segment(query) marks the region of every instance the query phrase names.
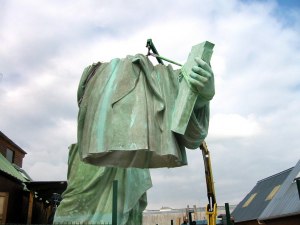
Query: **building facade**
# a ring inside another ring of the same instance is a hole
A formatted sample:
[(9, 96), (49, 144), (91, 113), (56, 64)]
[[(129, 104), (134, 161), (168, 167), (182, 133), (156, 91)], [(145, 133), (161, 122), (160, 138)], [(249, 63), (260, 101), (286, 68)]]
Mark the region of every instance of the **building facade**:
[(0, 153), (10, 162), (20, 167), (22, 167), (23, 161), (23, 159), (27, 153), (10, 139), (3, 133), (0, 130)]
[[(193, 221), (201, 221), (206, 220), (206, 208), (204, 207), (198, 207), (194, 206), (193, 208), (188, 208), (174, 209), (167, 207), (163, 207), (159, 210), (148, 210), (144, 211), (143, 216), (143, 225), (164, 225), (169, 224), (180, 225), (189, 220), (189, 212), (192, 212), (191, 215)], [(218, 205), (217, 210), (218, 215), (224, 215), (226, 214), (225, 210), (225, 206), (219, 206)], [(234, 205), (230, 205), (229, 207), (230, 213), (236, 206)]]
[(60, 194), (66, 189), (66, 181), (57, 181), (43, 182), (33, 181), (22, 168), (23, 160), (26, 152), (0, 131), (0, 224), (10, 223), (11, 224), (46, 224), (51, 223), (55, 208), (58, 203)]

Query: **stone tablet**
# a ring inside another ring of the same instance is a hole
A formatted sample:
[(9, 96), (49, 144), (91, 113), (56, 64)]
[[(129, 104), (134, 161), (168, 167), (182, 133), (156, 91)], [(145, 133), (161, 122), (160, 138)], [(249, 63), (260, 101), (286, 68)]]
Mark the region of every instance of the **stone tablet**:
[[(200, 56), (206, 63), (210, 64), (210, 61), (213, 51), (214, 44), (207, 41), (199, 44), (192, 47), (192, 49), (188, 57), (187, 61), (182, 68), (183, 77), (183, 81), (179, 84), (179, 92), (176, 100), (171, 129), (175, 132), (184, 135), (188, 125), (189, 120), (194, 108), (197, 99), (199, 95), (198, 91), (191, 88), (188, 79), (189, 74), (191, 73), (192, 67), (196, 65), (195, 58)], [(207, 87), (207, 90), (205, 90), (201, 93), (201, 97), (207, 101), (211, 100), (213, 96), (210, 91), (211, 87)]]

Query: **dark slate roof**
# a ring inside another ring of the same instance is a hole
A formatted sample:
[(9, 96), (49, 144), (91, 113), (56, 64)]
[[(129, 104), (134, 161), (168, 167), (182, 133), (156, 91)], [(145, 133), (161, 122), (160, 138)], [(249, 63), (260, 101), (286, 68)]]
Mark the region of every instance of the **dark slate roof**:
[(299, 195), (296, 182), (294, 180), (297, 175), (300, 171), (300, 161), (299, 161), (290, 173), (289, 175), (281, 187), (277, 194), (272, 200), (261, 215), (260, 214), (259, 220), (274, 219), (272, 218), (284, 217), (294, 215), (299, 215), (300, 213), (300, 202)]
[[(282, 185), (291, 172), (293, 168), (289, 169), (274, 175), (266, 178), (262, 180), (258, 181), (256, 185), (250, 192), (237, 206), (232, 213), (234, 217), (236, 222), (238, 222), (254, 220), (258, 219), (261, 214), (267, 207), (270, 203), (271, 201), (270, 200), (266, 200), (267, 197), (276, 186), (280, 185)], [(243, 206), (250, 197), (256, 193), (256, 195), (249, 205), (245, 207), (243, 207)], [(281, 186), (280, 187), (279, 191), (281, 188)]]

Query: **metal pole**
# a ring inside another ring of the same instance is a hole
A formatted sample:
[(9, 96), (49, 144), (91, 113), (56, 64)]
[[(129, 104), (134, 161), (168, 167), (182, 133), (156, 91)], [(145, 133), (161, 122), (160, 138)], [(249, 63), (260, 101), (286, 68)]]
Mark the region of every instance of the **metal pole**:
[(232, 224), (231, 221), (231, 217), (229, 208), (229, 204), (227, 203), (225, 203), (226, 218), (227, 225), (231, 225)]
[(192, 219), (192, 213), (193, 212), (189, 211), (189, 224), (191, 225), (193, 220)]
[(118, 195), (117, 197), (118, 193), (118, 180), (114, 180), (113, 183), (113, 195), (112, 210), (112, 225), (117, 225), (117, 207), (118, 209), (117, 203)]

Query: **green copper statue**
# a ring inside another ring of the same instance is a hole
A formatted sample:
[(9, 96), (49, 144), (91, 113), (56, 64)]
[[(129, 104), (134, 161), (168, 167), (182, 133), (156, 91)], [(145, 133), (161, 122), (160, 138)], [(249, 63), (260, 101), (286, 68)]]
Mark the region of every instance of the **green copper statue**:
[(209, 101), (214, 97), (214, 80), (209, 61), (212, 53), (213, 44), (205, 42), (194, 47), (187, 61), (182, 70), (173, 70), (171, 65), (153, 65), (148, 57), (140, 54), (122, 59), (114, 59), (106, 63), (97, 63), (85, 68), (78, 89), (78, 102), (79, 106), (78, 121), (78, 142), (70, 147), (68, 166), (68, 186), (63, 195), (63, 199), (56, 212), (54, 223), (76, 222), (93, 224), (103, 222), (111, 222), (112, 198), (112, 180), (119, 180), (118, 195), (118, 225), (142, 224), (142, 213), (147, 204), (146, 192), (152, 185), (148, 168), (171, 167), (183, 166), (187, 164), (186, 152), (185, 148), (194, 149), (198, 148), (207, 135), (209, 119)]

